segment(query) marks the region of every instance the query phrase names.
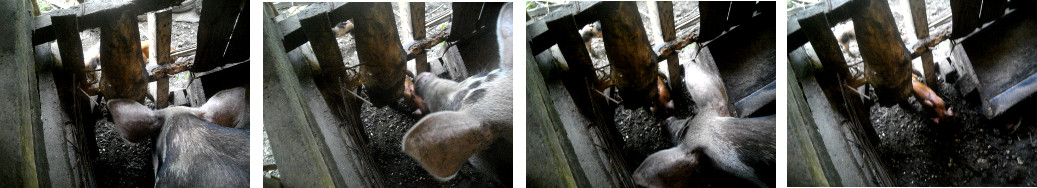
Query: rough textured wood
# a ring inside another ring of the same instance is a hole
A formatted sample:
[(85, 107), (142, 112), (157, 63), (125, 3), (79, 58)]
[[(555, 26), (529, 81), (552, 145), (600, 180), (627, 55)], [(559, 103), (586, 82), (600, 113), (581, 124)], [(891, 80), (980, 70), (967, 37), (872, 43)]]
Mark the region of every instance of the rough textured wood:
[[(410, 2), (410, 15), (412, 34), (414, 40), (418, 40), (425, 39), (426, 34), (425, 27), (425, 6), (424, 2)], [(415, 59), (415, 67), (416, 73), (427, 72), (429, 71), (429, 65), (427, 61), (427, 57), (425, 52), (421, 52), (414, 55)]]
[(278, 163), (278, 167), (283, 185), (301, 187), (332, 187), (337, 185), (343, 186), (337, 182), (338, 177), (332, 177), (325, 153), (327, 149), (322, 139), (314, 138), (322, 136), (316, 130), (313, 116), (307, 110), (300, 93), (299, 81), (295, 78), (292, 68), (288, 61), (283, 48), (280, 29), (274, 23), (271, 17), (273, 10), (264, 9), (263, 27), (264, 35), (264, 59), (263, 89), (264, 97), (264, 128), (269, 137), (274, 156)]
[(38, 166), (46, 163), (45, 154), (41, 151), (43, 143), (36, 137), (42, 133), (41, 128), (38, 92), (36, 82), (35, 65), (32, 58), (31, 31), (33, 24), (31, 16), (31, 5), (20, 1), (1, 1), (0, 6), (0, 15), (4, 20), (0, 25), (0, 41), (4, 41), (5, 45), (0, 45), (0, 72), (5, 78), (0, 80), (0, 98), (5, 100), (4, 107), (0, 109), (0, 122), (5, 122), (2, 126), (5, 131), (0, 131), (0, 156), (0, 179), (5, 185), (27, 187), (47, 186), (46, 181), (47, 173), (44, 166)]
[[(569, 68), (568, 72), (563, 76), (562, 81), (565, 86), (565, 90), (569, 92), (576, 107), (581, 114), (591, 121), (591, 125), (597, 132), (592, 133), (596, 138), (601, 139), (606, 150), (617, 151), (623, 142), (614, 120), (614, 109), (608, 105), (607, 99), (593, 88), (597, 81), (594, 75), (594, 68), (590, 60), (590, 56), (576, 25), (571, 17), (560, 17), (547, 23), (550, 29), (559, 31), (555, 37), (558, 42), (558, 47), (562, 52)], [(623, 156), (615, 153), (604, 158), (610, 159), (608, 164), (603, 168), (611, 169), (609, 173), (614, 185), (633, 186), (633, 182), (624, 162)], [(646, 36), (642, 34), (640, 39), (647, 40)], [(633, 6), (633, 2), (625, 2)], [(638, 23), (638, 27), (643, 26)]]
[(608, 60), (611, 64), (611, 73), (613, 84), (619, 88), (620, 95), (624, 100), (624, 106), (632, 108), (651, 105), (658, 94), (656, 77), (661, 76), (658, 72), (658, 63), (655, 56), (651, 49), (640, 15), (634, 2), (610, 2), (605, 4), (605, 9), (615, 11), (605, 15), (601, 20), (602, 36)]
[[(96, 118), (91, 113), (92, 103), (87, 95), (82, 90), (93, 86), (87, 82), (86, 69), (84, 65), (83, 53), (76, 15), (67, 15), (65, 16), (56, 16), (52, 18), (56, 32), (58, 46), (64, 65), (59, 69), (52, 69), (57, 98), (63, 111), (71, 117), (67, 123), (71, 124), (69, 131), (76, 142), (78, 157), (80, 161), (93, 161), (98, 155), (98, 147), (95, 138), (95, 128)], [(92, 181), (92, 164), (83, 164), (82, 172), (88, 181)]]
[[(911, 15), (915, 32), (917, 38), (921, 39), (929, 37), (928, 21), (926, 15), (926, 9), (924, 0), (909, 0), (909, 6), (911, 11)], [(937, 79), (935, 69), (935, 64), (933, 60), (933, 56), (931, 51), (927, 50), (921, 54), (921, 55), (925, 80), (927, 84), (931, 85), (937, 82)], [(940, 87), (933, 87), (937, 89)]]
[(111, 15), (111, 20), (101, 28), (101, 44), (100, 48), (101, 54), (102, 78), (101, 82), (102, 92), (107, 99), (122, 99), (141, 100), (147, 93), (146, 89), (148, 76), (144, 68), (141, 49), (136, 15), (128, 11), (126, 11)]
[(980, 9), (982, 1), (968, 0), (950, 0), (950, 6), (952, 13), (952, 31), (951, 38), (958, 38), (963, 37), (971, 33), (980, 25), (979, 20)]
[[(406, 55), (401, 45), (390, 3), (358, 3), (357, 13), (354, 22), (356, 26), (353, 30), (356, 42), (358, 60), (365, 65), (361, 67), (361, 74), (366, 76), (363, 83), (372, 102), (375, 106), (382, 106), (393, 103), (402, 96), (404, 81), (407, 72), (404, 59)], [(313, 49), (319, 49), (316, 45)]]
[(1005, 13), (1005, 9), (1008, 4), (1006, 0), (984, 0), (983, 2), (982, 9), (979, 21), (979, 25), (980, 24), (995, 20), (997, 18), (1001, 17)]
[[(154, 37), (151, 41), (149, 55), (149, 62), (153, 62), (160, 66), (172, 63), (174, 59), (170, 55), (172, 12), (168, 10), (152, 13), (148, 13), (148, 24), (149, 32)], [(169, 80), (168, 76), (163, 77), (159, 77), (157, 83), (157, 90), (155, 98), (156, 102), (156, 109), (160, 109), (168, 106)]]
[(328, 20), (327, 14), (318, 14), (312, 17), (301, 20), (305, 32), (314, 50), (321, 68), (320, 72), (315, 73), (314, 80), (324, 99), (331, 111), (340, 121), (345, 122), (346, 138), (359, 145), (364, 146), (369, 144), (369, 139), (360, 118), (360, 109), (362, 102), (359, 98), (349, 92), (355, 88), (348, 88), (342, 83), (349, 83), (348, 78), (344, 75), (346, 68), (341, 60), (343, 59), (336, 40), (333, 39), (335, 35), (331, 29), (331, 25), (327, 24)]
[(561, 127), (561, 120), (550, 99), (550, 95), (543, 76), (533, 57), (531, 50), (527, 44), (526, 52), (527, 98), (528, 129), (527, 133), (527, 185), (533, 187), (573, 187), (577, 186), (586, 187), (590, 184), (580, 167), (564, 128)]
[[(232, 18), (237, 18), (242, 11), (245, 3), (241, 0), (228, 0), (224, 1), (203, 1), (201, 16), (199, 19), (199, 24), (197, 38), (197, 53), (195, 57), (194, 65), (190, 68), (192, 72), (204, 72), (223, 65), (228, 62), (221, 62), (227, 51), (227, 46), (235, 27), (235, 22), (239, 19), (229, 19)], [(248, 14), (241, 14), (246, 16)]]
[(700, 30), (699, 39), (703, 41), (710, 40), (718, 36), (728, 28), (727, 19), (728, 12), (731, 2), (725, 2), (701, 1), (699, 3), (699, 7), (701, 19), (700, 23)]
[(831, 31), (831, 27), (828, 23), (827, 17), (822, 14), (815, 14), (810, 16), (804, 17), (798, 20), (799, 25), (801, 26), (800, 31), (802, 31), (807, 38), (817, 55), (820, 62), (824, 67), (825, 71), (832, 72), (842, 76), (845, 78), (849, 78), (850, 74), (841, 50), (833, 32)]
[[(78, 17), (78, 22), (80, 27), (78, 31), (100, 27), (109, 20), (107, 15), (116, 13), (128, 9), (138, 11), (141, 13), (156, 11), (170, 7), (179, 5), (185, 0), (138, 0), (136, 1), (91, 1), (66, 9), (61, 9), (50, 12), (37, 18), (50, 16), (75, 15)], [(54, 29), (48, 24), (38, 24), (34, 28), (32, 41), (34, 46), (54, 40), (54, 36), (50, 33)], [(42, 35), (36, 34), (41, 32)]]
[[(839, 176), (832, 163), (832, 160), (827, 151), (817, 127), (811, 108), (807, 102), (807, 97), (800, 85), (799, 77), (793, 69), (791, 64), (787, 64), (788, 97), (788, 129), (787, 134), (788, 142), (788, 186), (840, 186), (842, 182), (840, 181)], [(798, 55), (803, 55), (802, 48), (799, 48)]]
[[(677, 40), (675, 23), (673, 9), (673, 3), (668, 1), (660, 1), (662, 2), (657, 2), (661, 32), (664, 41), (670, 42), (671, 41)], [(674, 54), (668, 55), (659, 54), (661, 58), (666, 58), (670, 84), (669, 85), (670, 88), (675, 88), (679, 85), (683, 85), (683, 80), (681, 72), (681, 68), (679, 62), (679, 56)]]
[(866, 6), (861, 8), (860, 13), (852, 16), (854, 28), (862, 57), (865, 63), (865, 76), (874, 88), (880, 104), (884, 106), (890, 106), (909, 97), (911, 93), (911, 64), (910, 53), (904, 44), (896, 27), (896, 23), (889, 7), (888, 2), (884, 1), (872, 1)]

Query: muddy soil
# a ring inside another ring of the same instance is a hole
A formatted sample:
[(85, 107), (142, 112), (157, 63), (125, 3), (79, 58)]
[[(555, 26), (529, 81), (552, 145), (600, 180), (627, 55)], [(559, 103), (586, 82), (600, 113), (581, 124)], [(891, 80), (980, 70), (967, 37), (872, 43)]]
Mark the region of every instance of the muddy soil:
[[(911, 98), (906, 105), (896, 105), (889, 107), (873, 106), (870, 110), (871, 120), (876, 129), (881, 141), (877, 151), (889, 174), (899, 186), (1037, 186), (1037, 139), (1032, 137), (1037, 134), (1037, 120), (1028, 117), (1037, 101), (1032, 98), (1020, 104), (1002, 119), (988, 120), (979, 109), (978, 101), (966, 99), (941, 75), (937, 84), (929, 84), (953, 111), (956, 115), (941, 124), (935, 124), (928, 118), (933, 116), (928, 112), (923, 111), (921, 105)], [(952, 22), (941, 19), (950, 15), (949, 1), (926, 0), (927, 14), (931, 34), (950, 30)], [(918, 40), (915, 36), (907, 2), (890, 0), (890, 6), (902, 39), (907, 44), (911, 44)], [(950, 45), (945, 42), (933, 50), (934, 60), (939, 61), (949, 56)], [(850, 43), (849, 53), (843, 54), (851, 64), (862, 62), (856, 43)], [(852, 23), (848, 21), (833, 26), (833, 31), (838, 35), (852, 27)], [(1009, 124), (1018, 124), (1020, 128), (1014, 131), (1003, 128)], [(922, 71), (920, 59), (913, 61), (913, 67), (917, 70)], [(857, 72), (863, 64), (856, 64)]]
[[(951, 85), (941, 81), (938, 93), (953, 110), (955, 116), (942, 124), (936, 124), (929, 120), (930, 113), (922, 110), (921, 105), (911, 99), (911, 106), (871, 107), (871, 119), (881, 139), (881, 144), (877, 150), (890, 174), (900, 186), (1037, 186), (1037, 141), (1034, 137), (1037, 133), (1037, 120), (1021, 114), (1035, 110), (1032, 106), (1037, 103), (1033, 98), (1022, 104), (1025, 108), (1013, 109), (1016, 113), (1006, 116), (1005, 120), (994, 121), (986, 119), (979, 109), (978, 103), (968, 103)], [(1021, 124), (1019, 129), (1012, 133), (1003, 128), (1009, 124)]]

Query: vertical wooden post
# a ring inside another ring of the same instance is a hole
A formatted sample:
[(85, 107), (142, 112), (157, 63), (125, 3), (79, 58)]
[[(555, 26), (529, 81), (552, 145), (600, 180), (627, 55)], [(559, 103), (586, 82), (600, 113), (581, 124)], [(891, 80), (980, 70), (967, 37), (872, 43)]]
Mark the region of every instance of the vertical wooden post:
[(125, 99), (138, 100), (142, 99), (146, 92), (147, 80), (147, 74), (144, 68), (139, 37), (139, 33), (136, 16), (132, 11), (114, 11), (108, 16), (111, 21), (101, 27), (101, 44), (100, 44), (102, 71), (102, 76), (101, 87), (106, 98), (111, 99)]
[[(410, 2), (410, 15), (413, 38), (416, 41), (424, 39), (426, 37), (425, 24), (425, 6), (424, 2)], [(415, 60), (415, 69), (416, 73), (429, 72), (430, 66), (427, 61), (426, 52), (422, 51), (422, 53), (416, 55)]]
[(710, 40), (720, 35), (723, 31), (727, 30), (727, 18), (728, 12), (731, 2), (707, 1), (699, 1), (700, 19), (700, 33), (698, 41), (703, 41)]
[[(916, 35), (917, 38), (922, 39), (929, 37), (928, 23), (925, 4), (924, 0), (910, 0), (909, 4), (911, 11), (913, 23)], [(925, 79), (927, 84), (931, 85), (936, 83), (937, 81), (935, 70), (935, 66), (931, 50), (927, 50), (921, 55), (923, 66)], [(937, 89), (940, 87), (931, 87)]]
[(611, 2), (604, 5), (606, 10), (613, 10), (613, 12), (605, 13), (600, 21), (602, 28), (602, 34), (608, 60), (612, 65), (612, 80), (619, 89), (625, 105), (629, 107), (651, 106), (653, 100), (658, 93), (657, 88), (658, 64), (651, 49), (640, 15), (634, 2)]
[[(360, 67), (362, 74), (369, 76), (363, 81), (373, 104), (377, 106), (382, 106), (393, 103), (402, 96), (406, 68), (405, 63), (406, 54), (401, 45), (392, 10), (391, 3), (359, 3), (356, 15), (354, 19), (355, 26), (354, 31), (358, 59), (365, 65)], [(315, 45), (314, 50), (319, 48)]]
[(269, 135), (271, 147), (274, 151), (279, 151), (273, 153), (277, 161), (283, 185), (301, 187), (325, 187), (344, 186), (336, 182), (339, 178), (331, 175), (334, 168), (330, 168), (323, 150), (327, 150), (326, 146), (321, 139), (315, 139), (314, 135), (319, 135), (315, 120), (301, 96), (299, 82), (294, 73), (283, 48), (281, 31), (278, 25), (273, 22), (273, 10), (264, 8), (263, 26), (264, 83), (263, 87), (264, 99), (264, 129)]
[(881, 106), (890, 106), (910, 96), (911, 90), (911, 62), (910, 53), (904, 45), (899, 32), (896, 27), (896, 23), (889, 7), (888, 2), (884, 1), (871, 1), (865, 6), (860, 8), (860, 13), (852, 16), (855, 33), (865, 65), (865, 74), (874, 88)]
[[(677, 40), (675, 22), (673, 11), (673, 3), (670, 1), (661, 1), (657, 4), (660, 21), (661, 34), (665, 42), (669, 42), (675, 40)], [(671, 89), (683, 84), (681, 69), (679, 62), (679, 54), (675, 53), (665, 58), (666, 58), (670, 84)]]
[(952, 29), (951, 38), (958, 38), (963, 37), (971, 33), (980, 25), (979, 20), (979, 13), (982, 1), (974, 0), (951, 0), (950, 2), (952, 13)]
[(4, 79), (0, 79), (0, 98), (5, 101), (5, 106), (0, 109), (0, 122), (4, 122), (1, 126), (5, 131), (0, 131), (0, 170), (0, 180), (6, 185), (24, 187), (48, 186), (44, 183), (46, 172), (36, 164), (41, 160), (46, 164), (46, 158), (44, 153), (39, 153), (36, 147), (42, 147), (42, 143), (37, 142), (35, 136), (42, 132), (40, 128), (41, 124), (39, 106), (38, 90), (36, 83), (35, 64), (32, 57), (31, 32), (33, 25), (33, 21), (31, 17), (31, 5), (22, 1), (0, 1), (0, 16), (4, 19), (0, 24), (0, 41), (5, 42), (0, 47), (0, 75), (4, 75)]
[[(559, 48), (569, 66), (569, 71), (563, 76), (562, 81), (581, 114), (593, 122), (593, 127), (597, 127), (599, 135), (604, 142), (606, 150), (618, 151), (619, 147), (624, 143), (616, 126), (614, 118), (614, 109), (609, 107), (607, 99), (593, 88), (597, 82), (589, 52), (580, 35), (575, 20), (570, 15), (548, 22), (549, 30), (557, 30), (555, 38)], [(619, 182), (610, 182), (617, 185), (633, 186), (630, 174), (624, 165), (625, 161), (622, 155), (608, 156), (613, 163), (607, 168), (617, 170), (613, 171), (614, 178)], [(642, 28), (641, 40), (647, 40)], [(628, 4), (633, 7), (634, 2), (623, 2)], [(604, 29), (605, 21), (601, 21)], [(638, 28), (644, 25), (637, 24)], [(639, 23), (641, 17), (637, 17)], [(605, 2), (609, 3), (619, 3), (617, 2)]]
[(233, 31), (238, 17), (245, 4), (243, 0), (225, 0), (217, 1), (202, 1), (202, 9), (198, 27), (197, 42), (197, 51), (194, 63), (190, 70), (193, 72), (202, 72), (210, 70), (226, 63), (221, 61), (225, 54)]
[[(148, 26), (149, 32), (154, 37), (150, 41), (149, 62), (153, 62), (160, 66), (170, 64), (174, 60), (170, 56), (171, 29), (172, 13), (168, 10), (148, 13)], [(168, 106), (169, 80), (169, 75), (166, 75), (158, 79), (157, 84), (157, 92), (155, 97), (156, 103), (156, 108), (163, 108)]]

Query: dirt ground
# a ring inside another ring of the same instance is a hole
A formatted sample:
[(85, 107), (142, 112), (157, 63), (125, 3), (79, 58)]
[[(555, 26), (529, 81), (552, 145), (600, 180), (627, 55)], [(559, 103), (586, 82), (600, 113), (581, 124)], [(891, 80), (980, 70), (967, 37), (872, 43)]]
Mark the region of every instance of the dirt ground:
[[(942, 124), (936, 124), (929, 120), (930, 114), (923, 111), (921, 105), (912, 98), (906, 106), (896, 105), (889, 107), (873, 106), (870, 110), (871, 119), (882, 142), (876, 150), (889, 173), (899, 186), (1037, 186), (1037, 140), (1032, 137), (1037, 134), (1036, 121), (1031, 118), (1022, 119), (1028, 111), (1036, 110), (1031, 107), (1037, 102), (1032, 98), (1020, 104), (1001, 120), (989, 120), (982, 114), (978, 103), (968, 101), (941, 75), (937, 84), (929, 84), (953, 111), (955, 116)], [(890, 5), (903, 40), (907, 44), (911, 44), (918, 40), (914, 33), (907, 2), (891, 0)], [(950, 15), (949, 1), (926, 0), (927, 18), (931, 26), (930, 33), (937, 33), (951, 28), (951, 22), (939, 22), (945, 17)], [(949, 56), (950, 46), (947, 41), (933, 49), (934, 60), (939, 61)], [(856, 44), (851, 43), (849, 53), (844, 53), (845, 58), (852, 63), (863, 61), (860, 56)], [(851, 28), (852, 24), (848, 21), (836, 25), (833, 29), (837, 35)], [(1020, 124), (1019, 129), (1012, 133), (1003, 128), (1008, 124)], [(920, 60), (916, 59), (912, 66), (918, 70), (922, 70)], [(857, 64), (858, 69), (864, 65)]]

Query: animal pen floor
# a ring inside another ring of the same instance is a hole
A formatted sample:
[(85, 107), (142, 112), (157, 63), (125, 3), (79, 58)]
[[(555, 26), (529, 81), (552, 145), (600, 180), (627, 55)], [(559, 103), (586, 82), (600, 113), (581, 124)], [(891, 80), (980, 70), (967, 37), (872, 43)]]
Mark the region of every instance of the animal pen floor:
[[(936, 124), (929, 120), (931, 114), (922, 111), (922, 106), (911, 98), (909, 107), (896, 105), (889, 107), (873, 106), (870, 110), (871, 120), (881, 141), (876, 151), (889, 175), (897, 186), (1037, 186), (1037, 140), (1032, 136), (1037, 135), (1037, 119), (1028, 117), (1037, 101), (1031, 98), (1019, 104), (1006, 115), (1003, 121), (992, 121), (987, 119), (980, 110), (978, 101), (967, 102), (966, 98), (956, 90), (952, 84), (947, 83), (945, 75), (939, 75), (938, 84), (928, 84), (945, 102), (955, 115), (941, 124)], [(889, 2), (902, 38), (906, 44), (912, 44), (916, 41), (907, 2), (891, 0)], [(930, 25), (930, 33), (937, 33), (952, 28), (949, 19), (942, 23), (939, 19), (950, 15), (949, 1), (926, 0), (927, 14)], [(951, 45), (942, 44), (933, 49), (934, 62), (941, 62), (950, 55)], [(833, 28), (837, 35), (853, 26), (848, 22), (836, 24)], [(863, 61), (859, 55), (854, 56), (843, 54), (851, 64)], [(1013, 134), (1003, 128), (1009, 123), (1021, 125)], [(920, 57), (912, 64), (915, 69), (921, 70)], [(851, 45), (850, 53), (860, 54), (855, 45)], [(977, 56), (970, 53), (970, 56), (976, 64)], [(939, 67), (939, 69), (947, 69), (951, 67)], [(864, 66), (857, 64), (858, 69)]]

